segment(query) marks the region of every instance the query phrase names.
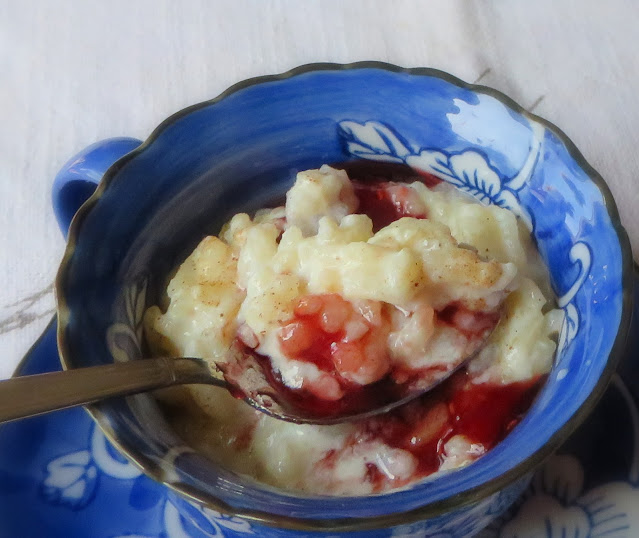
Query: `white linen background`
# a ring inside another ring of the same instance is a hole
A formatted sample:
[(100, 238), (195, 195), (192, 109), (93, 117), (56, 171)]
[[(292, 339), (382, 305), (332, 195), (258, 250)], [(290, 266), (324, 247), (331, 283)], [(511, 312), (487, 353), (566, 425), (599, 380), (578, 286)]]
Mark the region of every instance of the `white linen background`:
[(132, 0), (102, 1), (0, 0), (0, 241), (0, 378), (7, 377), (49, 321), (55, 304), (51, 285), (65, 246), (50, 207), (50, 187), (58, 168), (75, 153), (98, 139), (124, 135), (143, 139), (167, 116), (184, 107), (214, 97), (230, 85), (245, 78), (281, 72), (305, 63), (324, 61), (341, 62), (380, 60), (408, 67), (426, 66), (441, 69), (470, 82), (479, 81), (503, 92), (564, 130), (612, 188), (635, 252), (639, 252), (639, 197), (635, 181), (639, 167), (639, 3), (632, 0), (443, 1), (383, 0), (261, 0), (210, 1)]

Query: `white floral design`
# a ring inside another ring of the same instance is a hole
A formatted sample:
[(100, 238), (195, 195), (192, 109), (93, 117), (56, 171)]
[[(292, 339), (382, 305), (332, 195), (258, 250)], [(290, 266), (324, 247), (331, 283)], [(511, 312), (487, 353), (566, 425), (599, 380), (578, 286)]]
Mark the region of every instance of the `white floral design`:
[[(141, 470), (131, 462), (127, 461), (116, 453), (103, 433), (96, 425), (92, 425), (90, 430), (87, 449), (70, 453), (52, 460), (47, 466), (47, 475), (41, 485), (42, 496), (47, 503), (65, 505), (75, 510), (84, 509), (94, 498), (99, 478), (102, 474), (116, 480), (126, 480), (145, 479)], [(249, 522), (240, 518), (227, 515), (190, 503), (192, 509), (189, 513), (195, 525), (206, 530), (210, 536), (225, 536), (224, 529), (228, 529), (237, 534), (255, 535)], [(184, 523), (184, 517), (167, 496), (164, 491), (158, 500), (164, 504), (162, 509), (164, 530), (163, 537), (170, 538), (192, 538)], [(158, 538), (153, 536), (135, 534), (124, 534), (112, 538)]]
[(573, 302), (576, 294), (584, 282), (590, 271), (592, 260), (592, 255), (589, 247), (584, 242), (577, 242), (572, 247), (569, 253), (569, 259), (574, 264), (579, 263), (579, 274), (576, 280), (568, 291), (558, 299), (557, 303), (559, 307), (564, 309), (565, 317), (558, 344), (558, 354), (570, 344), (575, 337), (579, 327), (579, 316), (578, 311)]
[[(189, 516), (195, 525), (209, 536), (225, 536), (224, 529), (228, 529), (234, 533), (244, 535), (255, 535), (249, 522), (240, 518), (226, 515), (195, 504), (191, 504), (193, 510), (189, 512)], [(184, 524), (184, 516), (175, 505), (168, 499), (164, 506), (163, 516), (164, 520), (165, 532), (168, 538), (192, 538)]]
[[(345, 143), (347, 152), (356, 157), (376, 161), (403, 163), (417, 170), (429, 173), (472, 195), (483, 203), (496, 205), (510, 210), (522, 220), (530, 230), (534, 231), (534, 224), (527, 210), (519, 201), (519, 193), (528, 182), (541, 154), (545, 128), (537, 122), (530, 122), (529, 152), (517, 174), (510, 178), (504, 178), (490, 164), (485, 156), (474, 150), (467, 150), (457, 153), (450, 153), (440, 149), (422, 148), (413, 145), (390, 127), (378, 121), (367, 121), (363, 123), (347, 120), (338, 122), (338, 130)], [(591, 267), (591, 251), (584, 242), (576, 242), (570, 250), (569, 256), (571, 263), (580, 263), (580, 273), (573, 285), (558, 301), (565, 314), (558, 347), (559, 352), (569, 346), (577, 333), (580, 321), (577, 308), (572, 301), (588, 275)], [(451, 120), (452, 129), (464, 129), (465, 122), (457, 123)]]
[(51, 460), (47, 466), (46, 476), (41, 484), (41, 493), (47, 503), (65, 505), (75, 510), (82, 509), (92, 501), (97, 487), (100, 472), (117, 479), (135, 479), (143, 474), (136, 466), (129, 462), (113, 456), (109, 448), (108, 441), (100, 429), (92, 424), (88, 449), (73, 452)]
[(114, 319), (119, 320), (108, 328), (107, 335), (107, 344), (110, 352), (116, 362), (124, 362), (141, 355), (141, 344), (143, 337), (143, 319), (146, 303), (146, 295), (148, 280), (143, 278), (133, 284), (124, 288), (121, 302), (117, 305)]
[(220, 526), (231, 530), (237, 533), (248, 534), (255, 534), (251, 528), (249, 522), (238, 517), (230, 517), (207, 508), (203, 508), (202, 511), (205, 517), (221, 531)]
[(490, 522), (495, 516), (500, 514), (514, 502), (521, 493), (521, 489), (525, 484), (521, 483), (512, 486), (492, 495), (473, 506), (461, 509), (453, 513), (440, 517), (436, 520), (432, 520), (394, 528), (390, 537), (394, 538), (458, 538), (474, 536)]
[(164, 527), (167, 538), (191, 538), (185, 529), (182, 523), (182, 518), (177, 508), (174, 504), (167, 500), (165, 503), (163, 513)]
[(491, 530), (482, 533), (481, 538), (553, 538), (557, 537), (612, 538), (629, 538), (637, 535), (639, 528), (639, 455), (639, 411), (637, 404), (624, 383), (617, 375), (613, 378), (613, 385), (621, 395), (630, 413), (634, 444), (633, 451), (634, 456), (627, 481), (608, 482), (584, 491), (585, 476), (583, 466), (577, 458), (569, 454), (553, 456), (535, 476), (519, 507), (508, 521), (491, 525)]
[(97, 427), (93, 425), (93, 431), (90, 442), (91, 452), (93, 461), (100, 471), (113, 478), (128, 480), (137, 478), (143, 475), (141, 470), (131, 462), (120, 457), (115, 457), (110, 446), (108, 441), (102, 431)]
[(92, 501), (97, 485), (98, 473), (88, 450), (80, 450), (54, 459), (47, 465), (46, 476), (41, 485), (41, 492), (46, 501), (52, 504), (65, 505), (74, 510), (82, 509)]
[(639, 528), (639, 521), (636, 510), (639, 505), (639, 488), (628, 482), (610, 482), (585, 492), (581, 490), (583, 479), (583, 469), (579, 461), (572, 456), (554, 456), (539, 476), (547, 476), (545, 484), (537, 482), (533, 485), (531, 494), (522, 505), (514, 518), (504, 525), (499, 534), (499, 538), (552, 538), (556, 536), (577, 537), (592, 537), (627, 538), (635, 534), (630, 534), (631, 530)]
[(449, 153), (438, 149), (416, 148), (402, 138), (389, 127), (378, 121), (369, 121), (362, 123), (347, 120), (339, 122), (339, 132), (346, 145), (346, 149), (351, 155), (368, 160), (403, 163), (418, 170), (429, 173), (474, 196), (482, 202), (496, 205), (512, 210), (531, 230), (533, 225), (529, 213), (519, 203), (517, 192), (525, 185), (539, 157), (544, 128), (534, 123), (530, 151), (526, 161), (517, 175), (509, 179), (502, 178), (496, 169), (491, 166), (484, 155), (474, 150), (468, 150), (458, 153)]

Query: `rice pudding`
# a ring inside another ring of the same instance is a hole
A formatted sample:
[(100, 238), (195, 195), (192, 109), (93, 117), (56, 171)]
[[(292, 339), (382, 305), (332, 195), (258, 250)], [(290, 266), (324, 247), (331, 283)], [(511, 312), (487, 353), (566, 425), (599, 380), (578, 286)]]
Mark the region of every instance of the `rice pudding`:
[(506, 209), (484, 205), (433, 176), (421, 176), (409, 169), (378, 167), (380, 173), (354, 169), (350, 172), (326, 166), (298, 173), (283, 206), (234, 216), (217, 236), (206, 237), (180, 267), (167, 287), (167, 308), (151, 307), (145, 314), (146, 337), (154, 353), (222, 360), (233, 345), (265, 362), (273, 373), (273, 382), (307, 408), (327, 417), (349, 406), (373, 405), (377, 396), (394, 383), (427, 383), (435, 374), (455, 367), (463, 357), (478, 351), (475, 358), (434, 391), (394, 411), (374, 418), (331, 426), (291, 424), (263, 415), (223, 390), (206, 386), (191, 386), (163, 391), (160, 396), (177, 431), (190, 445), (230, 469), (279, 488), (317, 494), (364, 495), (402, 487), (432, 474), (469, 464), (499, 442), (517, 424), (533, 400), (551, 366), (562, 313), (554, 308), (546, 270), (525, 227)]

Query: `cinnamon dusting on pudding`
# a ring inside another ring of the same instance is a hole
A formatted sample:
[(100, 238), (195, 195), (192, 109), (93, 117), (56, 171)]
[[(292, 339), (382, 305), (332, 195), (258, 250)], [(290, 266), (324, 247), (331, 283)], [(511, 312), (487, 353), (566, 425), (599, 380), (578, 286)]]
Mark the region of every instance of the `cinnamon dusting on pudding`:
[(546, 309), (544, 270), (531, 239), (511, 213), (495, 206), (483, 206), (433, 176), (421, 175), (404, 166), (372, 164), (300, 171), (283, 207), (233, 217), (217, 237), (206, 238), (182, 265), (167, 289), (171, 302), (166, 313), (153, 306), (145, 316), (147, 338), (158, 353), (167, 343), (182, 355), (220, 358), (230, 346), (238, 346), (272, 372), (272, 386), (319, 413), (330, 413), (349, 405), (371, 406), (398, 383), (418, 382), (452, 367), (456, 360), (486, 343), (475, 360), (431, 393), (386, 415), (353, 423), (330, 426), (294, 425), (259, 414), (224, 391), (208, 387), (187, 387), (167, 397), (174, 407), (172, 418), (180, 434), (195, 448), (231, 469), (284, 489), (335, 495), (367, 494), (401, 487), (433, 473), (471, 463), (505, 437), (527, 411), (550, 369), (555, 347), (552, 337), (562, 319), (559, 311)]

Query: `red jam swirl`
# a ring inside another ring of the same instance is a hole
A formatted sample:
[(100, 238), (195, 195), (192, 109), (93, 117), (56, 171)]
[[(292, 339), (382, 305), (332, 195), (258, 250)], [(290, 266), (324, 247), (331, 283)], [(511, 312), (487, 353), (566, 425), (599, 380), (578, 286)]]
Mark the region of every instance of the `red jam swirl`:
[(419, 219), (427, 218), (425, 209), (418, 194), (408, 186), (386, 182), (372, 183), (354, 182), (353, 186), (359, 202), (357, 213), (369, 216), (373, 223), (373, 231), (376, 232), (403, 217), (411, 217)]
[[(429, 383), (448, 371), (443, 364), (416, 370), (392, 363), (387, 344), (391, 324), (384, 309), (392, 306), (370, 301), (357, 307), (337, 294), (301, 296), (290, 320), (284, 324), (279, 334), (281, 350), (290, 359), (314, 364), (324, 374), (320, 381), (305, 383), (301, 389), (291, 390), (275, 375), (280, 394), (297, 407), (316, 417), (326, 417), (361, 412), (396, 401), (410, 381), (417, 378)], [(440, 321), (440, 313), (435, 313), (434, 325), (453, 325), (468, 338), (480, 339), (486, 331), (492, 331), (499, 320), (498, 313), (471, 312), (460, 305), (451, 305), (444, 310)], [(458, 318), (464, 319), (460, 327), (454, 325)]]
[[(296, 307), (293, 317), (284, 324), (279, 334), (282, 351), (289, 358), (314, 364), (328, 380), (314, 387), (307, 385), (298, 390), (287, 387), (270, 367), (270, 360), (244, 345), (245, 351), (263, 364), (270, 383), (285, 401), (312, 416), (327, 417), (377, 408), (396, 399), (398, 392), (386, 343), (390, 328), (389, 317), (383, 308), (370, 317), (336, 294), (302, 296)], [(366, 440), (380, 440), (389, 446), (410, 452), (417, 460), (417, 468), (406, 483), (438, 471), (446, 456), (445, 445), (453, 436), (462, 435), (471, 446), (471, 459), (478, 457), (501, 441), (519, 422), (532, 403), (544, 381), (545, 375), (524, 382), (508, 384), (475, 383), (463, 368), (427, 394), (390, 412), (358, 422), (356, 432), (349, 445), (338, 451), (330, 450), (321, 463), (329, 468), (337, 463), (339, 452)], [(426, 219), (428, 215), (418, 195), (405, 184), (421, 180), (429, 189), (442, 181), (428, 173), (420, 173), (404, 165), (375, 163), (356, 161), (335, 166), (346, 170), (353, 183), (359, 203), (358, 213), (370, 216), (374, 232), (403, 217)], [(435, 313), (435, 323), (453, 326), (468, 338), (479, 337), (486, 331), (492, 331), (499, 320), (499, 313), (472, 312), (456, 302)], [(367, 463), (366, 480), (371, 483), (374, 491), (383, 491), (390, 480), (374, 463)], [(374, 381), (363, 385), (354, 380), (362, 369)], [(395, 378), (412, 375), (397, 368)], [(403, 483), (392, 482), (392, 487), (401, 487)]]
[[(476, 459), (504, 439), (520, 421), (534, 400), (547, 376), (542, 376), (523, 382), (505, 384), (485, 383), (475, 384), (465, 371), (459, 371), (430, 393), (391, 412), (368, 420), (364, 423), (363, 436), (381, 440), (389, 446), (410, 452), (417, 459), (417, 468), (410, 481), (424, 477), (438, 471), (445, 457), (445, 445), (454, 436), (462, 434), (471, 445), (472, 453), (471, 459)], [(382, 473), (372, 473), (370, 476), (374, 491), (381, 491), (388, 482), (388, 478)], [(358, 437), (362, 438), (362, 433), (358, 433)], [(404, 484), (392, 484), (397, 487)]]

